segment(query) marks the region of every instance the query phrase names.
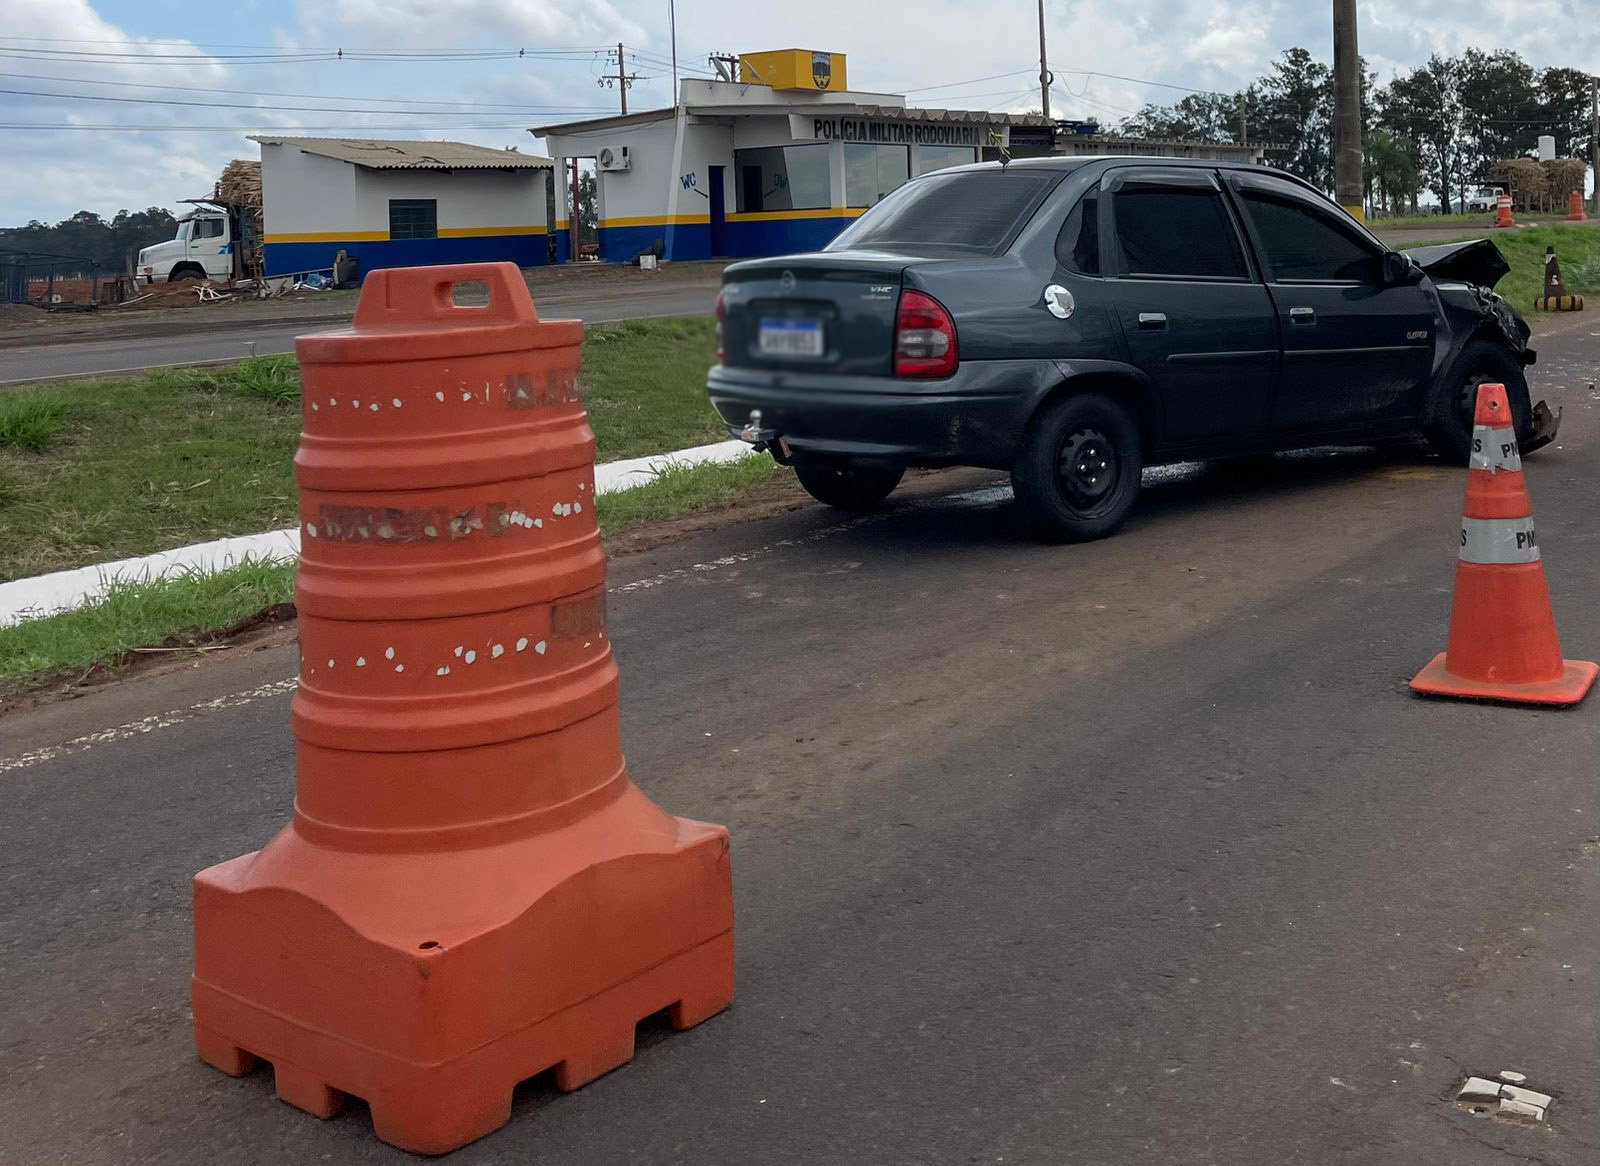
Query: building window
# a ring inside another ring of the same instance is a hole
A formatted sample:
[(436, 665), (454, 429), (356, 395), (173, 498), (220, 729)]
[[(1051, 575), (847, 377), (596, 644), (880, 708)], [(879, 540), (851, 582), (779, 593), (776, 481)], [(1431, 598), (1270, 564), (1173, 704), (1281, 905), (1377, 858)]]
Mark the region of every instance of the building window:
[(830, 172), (828, 143), (734, 150), (734, 164), (738, 175), (737, 192), (737, 208), (739, 213), (830, 208)]
[(389, 236), (391, 240), (437, 239), (437, 201), (432, 199), (390, 199), (389, 204)]
[(977, 152), (975, 147), (925, 145), (917, 147), (915, 162), (917, 175), (955, 166), (971, 164), (977, 161)]
[(845, 174), (845, 205), (851, 207), (871, 207), (909, 179), (908, 146), (845, 143), (843, 147)]

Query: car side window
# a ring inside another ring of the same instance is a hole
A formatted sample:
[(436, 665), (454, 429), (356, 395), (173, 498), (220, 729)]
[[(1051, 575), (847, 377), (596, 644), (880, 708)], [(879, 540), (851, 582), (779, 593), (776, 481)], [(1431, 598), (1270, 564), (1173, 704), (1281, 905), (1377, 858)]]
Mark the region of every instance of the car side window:
[(1240, 192), (1241, 200), (1264, 250), (1264, 259), (1275, 282), (1344, 283), (1381, 283), (1381, 256), (1353, 232), (1343, 227), (1331, 213), (1324, 213), (1302, 200), (1248, 187)]
[(1207, 279), (1249, 279), (1249, 271), (1238, 235), (1219, 191), (1206, 186), (1132, 180), (1115, 190), (1114, 214), (1116, 235), (1126, 275)]
[(200, 239), (215, 238), (220, 238), (222, 234), (222, 221), (217, 219), (202, 219), (195, 221), (195, 227), (194, 238)]
[(1056, 255), (1058, 264), (1066, 271), (1088, 276), (1099, 276), (1101, 272), (1099, 239), (1100, 235), (1100, 192), (1097, 185), (1085, 193), (1068, 216), (1056, 241)]

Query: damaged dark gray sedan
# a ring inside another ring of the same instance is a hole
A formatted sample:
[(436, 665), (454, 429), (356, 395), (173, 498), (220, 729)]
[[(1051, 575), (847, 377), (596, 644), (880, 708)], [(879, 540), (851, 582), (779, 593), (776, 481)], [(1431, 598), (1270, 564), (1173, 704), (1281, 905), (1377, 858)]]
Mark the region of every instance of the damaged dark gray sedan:
[(1505, 382), (1525, 452), (1552, 440), (1558, 418), (1530, 404), (1524, 370), (1534, 359), (1527, 325), (1492, 289), (1508, 268), (1494, 245), (1481, 241), (1395, 253), (1314, 189), (1277, 170), (1197, 161), (1090, 157), (956, 167), (914, 179), (871, 208), (821, 252), (737, 263), (727, 269), (718, 303), (720, 363), (709, 372), (708, 395), (731, 432), (793, 467), (805, 488), (821, 501), (847, 508), (871, 507), (890, 495), (908, 466), (968, 465), (1010, 470), (1018, 503), (1043, 534), (1074, 541), (1114, 532), (1135, 505), (1143, 466), (1328, 444), (1374, 444), (1423, 437), (1452, 461), (1466, 461), (1476, 385)]

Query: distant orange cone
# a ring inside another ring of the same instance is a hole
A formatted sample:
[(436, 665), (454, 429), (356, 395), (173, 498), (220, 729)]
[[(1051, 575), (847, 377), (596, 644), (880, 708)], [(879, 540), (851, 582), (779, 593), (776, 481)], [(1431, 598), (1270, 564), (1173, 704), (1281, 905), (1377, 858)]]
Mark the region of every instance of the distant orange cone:
[(1484, 384), (1479, 389), (1448, 646), (1411, 681), (1411, 689), (1423, 694), (1549, 705), (1574, 705), (1583, 699), (1600, 673), (1600, 664), (1564, 660), (1559, 643), (1504, 384)]
[(1503, 194), (1497, 198), (1497, 212), (1496, 219), (1493, 225), (1497, 228), (1508, 228), (1516, 226), (1512, 214), (1512, 201), (1509, 195)]
[(1584, 207), (1583, 196), (1579, 191), (1572, 191), (1569, 196), (1569, 221), (1585, 221), (1589, 218)]

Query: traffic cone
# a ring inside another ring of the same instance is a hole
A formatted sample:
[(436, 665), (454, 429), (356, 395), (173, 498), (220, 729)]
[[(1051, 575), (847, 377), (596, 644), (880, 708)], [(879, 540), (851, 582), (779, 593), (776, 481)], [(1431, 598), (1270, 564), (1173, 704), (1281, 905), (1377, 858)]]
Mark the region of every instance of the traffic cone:
[(1600, 672), (1597, 663), (1564, 660), (1560, 648), (1504, 384), (1484, 384), (1479, 390), (1447, 651), (1435, 657), (1411, 682), (1411, 689), (1423, 694), (1547, 705), (1574, 705), (1584, 698)]
[(1548, 246), (1545, 261), (1545, 279), (1543, 295), (1535, 300), (1534, 309), (1544, 311), (1581, 311), (1585, 307), (1582, 295), (1569, 294), (1564, 285), (1553, 246)]
[[(557, 1087), (570, 1091), (631, 1059), (637, 1022), (664, 1009), (673, 1027), (691, 1027), (730, 1005), (733, 986), (732, 911), (728, 837), (724, 828), (669, 816), (629, 781), (619, 744), (618, 675), (605, 617), (605, 561), (594, 510), (594, 437), (576, 391), (582, 324), (539, 321), (518, 268), (502, 263), (375, 271), (366, 278), (351, 328), (298, 339), (305, 430), (296, 460), (303, 551), (296, 584), (302, 663), (292, 711), (298, 785), (290, 824), (263, 848), (197, 874), (192, 1006), (198, 1055), (227, 1074), (244, 1074), (258, 1056), (272, 1063), (279, 1098), (324, 1118), (350, 1094), (366, 1100), (377, 1136), (414, 1153), (444, 1154), (508, 1121), (516, 1083), (554, 1067)], [(488, 306), (455, 308), (453, 284), (487, 283)]]
[(1569, 197), (1569, 221), (1586, 221), (1589, 217), (1584, 207), (1584, 201), (1580, 191), (1571, 191)]
[(1497, 216), (1493, 225), (1497, 228), (1510, 228), (1516, 225), (1512, 216), (1512, 201), (1509, 195), (1503, 194), (1497, 198)]

